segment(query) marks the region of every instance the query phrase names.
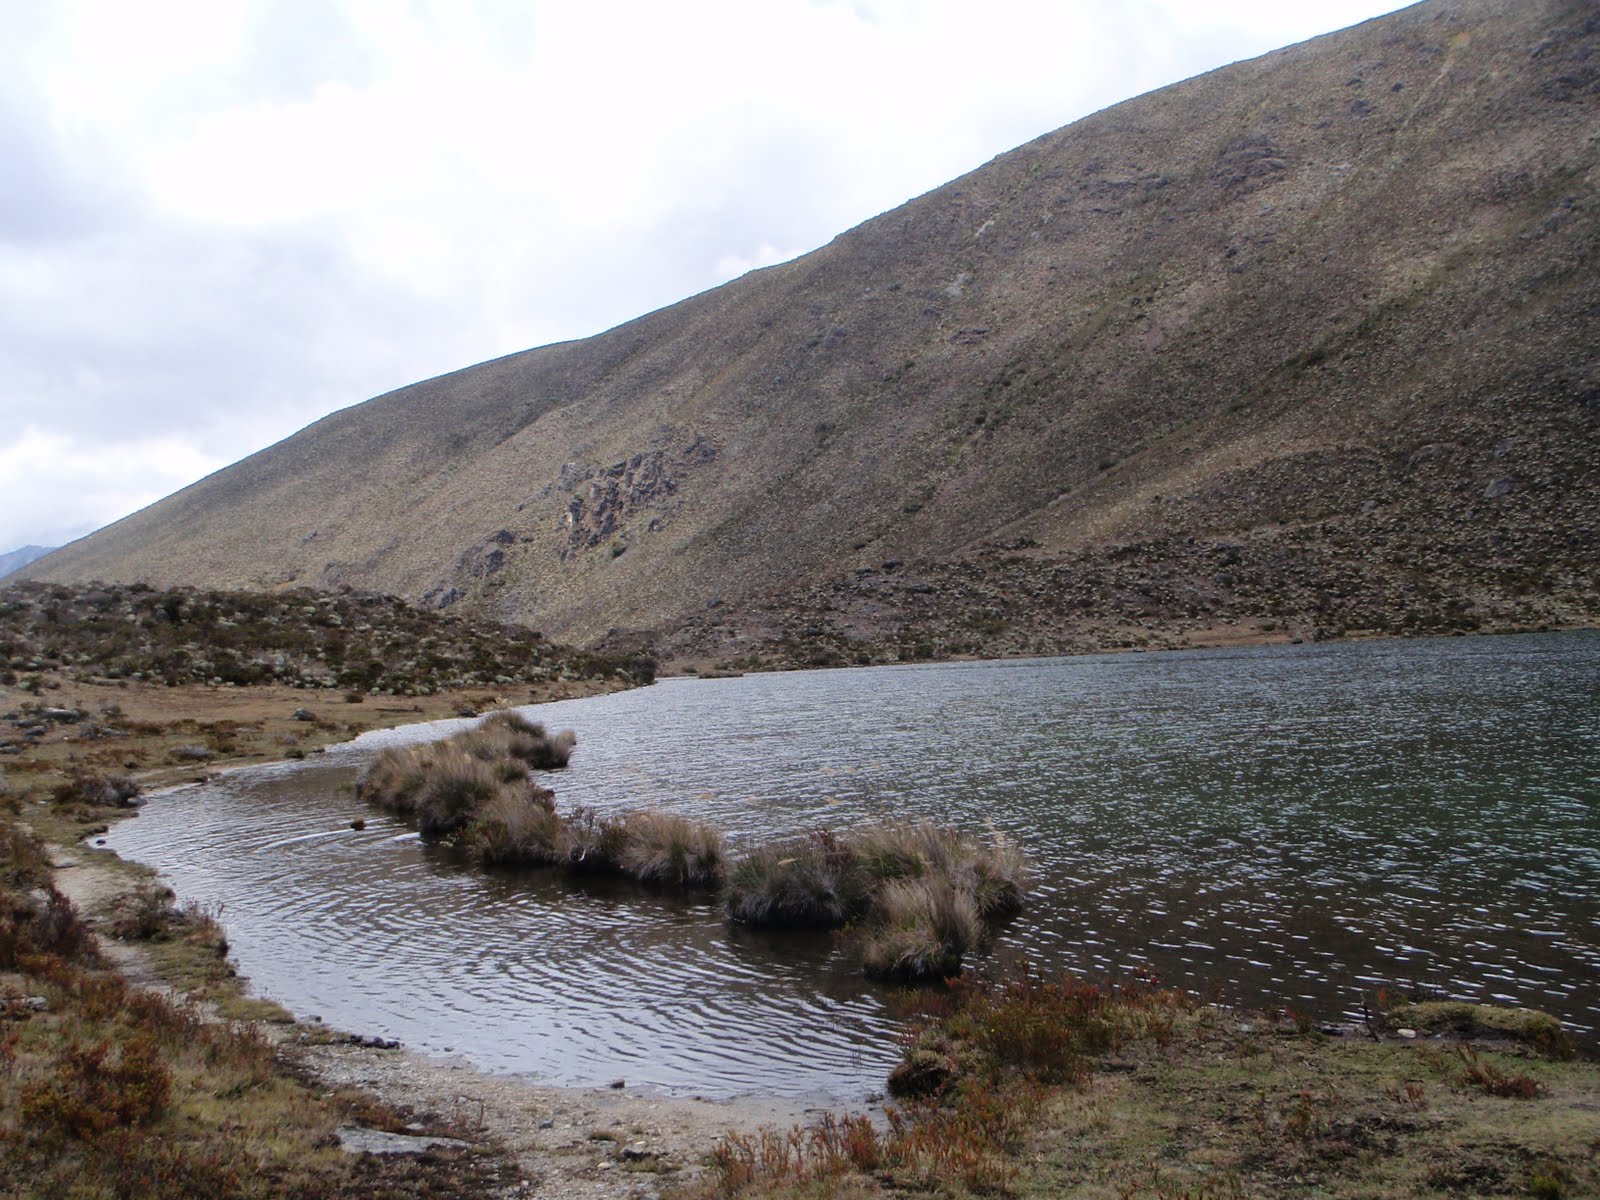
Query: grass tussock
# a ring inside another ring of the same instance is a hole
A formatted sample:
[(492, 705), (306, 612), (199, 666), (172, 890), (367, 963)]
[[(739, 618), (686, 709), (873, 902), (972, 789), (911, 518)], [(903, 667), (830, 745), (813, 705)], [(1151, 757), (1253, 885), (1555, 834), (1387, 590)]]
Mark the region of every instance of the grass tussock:
[(561, 867), (577, 873), (623, 874), (653, 886), (714, 889), (723, 883), (725, 855), (718, 831), (675, 814), (647, 811), (612, 817), (582, 807), (565, 816), (556, 811), (553, 793), (531, 782), (530, 769), (556, 769), (567, 766), (577, 740), (570, 730), (553, 735), (519, 713), (497, 712), (461, 734), (427, 746), (393, 748), (380, 753), (357, 781), (357, 795), (415, 822), (425, 840), (454, 845), (484, 865), (515, 867)]
[(559, 867), (578, 873), (621, 874), (651, 886), (722, 890), (729, 915), (741, 923), (769, 926), (850, 927), (864, 972), (878, 978), (910, 981), (946, 978), (959, 973), (964, 955), (985, 942), (991, 925), (1018, 910), (1026, 890), (1026, 861), (1015, 845), (999, 838), (986, 845), (959, 831), (926, 823), (880, 824), (843, 835), (822, 831), (755, 849), (730, 866), (721, 833), (677, 814), (650, 810), (612, 817), (581, 808), (565, 816), (557, 812), (552, 794), (529, 781), (530, 767), (567, 765), (576, 740), (570, 732), (554, 736), (516, 712), (500, 712), (453, 738), (425, 746), (393, 748), (379, 754), (356, 783), (357, 794), (415, 822), (424, 839), (454, 845), (484, 865), (511, 867)]
[(986, 940), (988, 925), (1018, 911), (1026, 891), (1026, 860), (1015, 845), (1001, 838), (984, 846), (957, 830), (924, 823), (879, 824), (842, 836), (823, 832), (754, 850), (731, 866), (727, 891), (728, 912), (736, 921), (759, 925), (828, 927), (851, 924), (864, 971), (880, 978), (917, 980), (948, 977), (959, 972), (963, 955)]
[(520, 786), (503, 786), (476, 812), (465, 834), (464, 845), (477, 860), (488, 865), (515, 866), (533, 866), (552, 865), (558, 861), (561, 826), (550, 791), (525, 783)]
[(952, 976), (959, 973), (963, 954), (980, 944), (986, 932), (973, 891), (957, 887), (947, 876), (929, 875), (918, 878), (895, 879), (884, 884), (877, 894), (871, 923), (859, 936), (862, 965), (867, 974), (881, 978), (917, 980)]
[(703, 823), (695, 822), (676, 814), (654, 811), (643, 811), (628, 815), (623, 824), (620, 859), (623, 872), (644, 883), (679, 887), (704, 888), (721, 886), (724, 875), (724, 846), (720, 832)]
[(728, 910), (735, 921), (755, 925), (787, 927), (831, 927), (845, 924), (865, 911), (870, 879), (848, 843), (828, 832), (817, 833), (757, 848), (734, 863), (729, 871), (726, 899)]

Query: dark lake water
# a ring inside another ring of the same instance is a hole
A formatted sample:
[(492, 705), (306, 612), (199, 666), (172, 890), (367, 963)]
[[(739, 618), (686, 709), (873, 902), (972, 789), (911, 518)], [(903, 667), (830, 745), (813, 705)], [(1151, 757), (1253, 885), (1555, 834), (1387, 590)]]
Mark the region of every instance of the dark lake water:
[[(1592, 1047), (1600, 1024), (1600, 635), (1579, 633), (911, 666), (661, 682), (645, 690), (524, 710), (580, 738), (571, 769), (549, 776), (561, 806), (667, 807), (719, 824), (735, 846), (792, 833), (911, 816), (1012, 836), (1033, 858), (1036, 883), (1028, 908), (973, 965), (1122, 977), (1139, 970), (1223, 1000), (1338, 1017), (1384, 986), (1415, 986), (1445, 996), (1528, 1005), (1555, 1011)], [(258, 991), (337, 1025), (554, 1083), (647, 1085), (715, 1097), (755, 1091), (856, 1101), (878, 1087), (895, 1057), (894, 992), (854, 975), (829, 936), (769, 935), (731, 927), (716, 908), (619, 885), (571, 887), (541, 872), (486, 876), (421, 843), (400, 824), (354, 799), (346, 785), (376, 748), (453, 732), (449, 722), (375, 734), (306, 762), (251, 769), (160, 797), (109, 836), (119, 853), (156, 865), (185, 897), (219, 904), (238, 960)]]

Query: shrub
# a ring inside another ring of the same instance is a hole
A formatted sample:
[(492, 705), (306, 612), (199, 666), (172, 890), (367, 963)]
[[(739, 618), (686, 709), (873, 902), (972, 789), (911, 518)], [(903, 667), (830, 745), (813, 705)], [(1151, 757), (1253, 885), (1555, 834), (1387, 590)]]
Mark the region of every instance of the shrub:
[(67, 779), (52, 789), (52, 798), (56, 804), (85, 804), (103, 807), (125, 807), (141, 793), (140, 785), (129, 777), (122, 775), (102, 775), (75, 769)]
[(91, 1045), (71, 1042), (62, 1053), (52, 1078), (25, 1084), (19, 1095), (19, 1111), (26, 1122), (47, 1131), (64, 1133), (89, 1141), (118, 1126), (139, 1126), (163, 1112), (171, 1096), (172, 1076), (152, 1040), (143, 1034), (115, 1044), (107, 1039)]
[(120, 901), (119, 910), (110, 927), (113, 936), (122, 940), (153, 940), (165, 934), (177, 915), (173, 903), (175, 896), (171, 890), (153, 881), (144, 881)]
[(94, 956), (92, 937), (71, 901), (51, 885), (26, 893), (0, 891), (0, 968), (13, 968), (34, 956), (53, 956), (66, 961), (90, 959)]
[(1191, 1010), (1195, 1002), (1180, 992), (1143, 987), (1096, 986), (1064, 977), (1047, 981), (1032, 976), (996, 985), (964, 979), (952, 981), (947, 992), (914, 1025), (903, 1052), (903, 1062), (890, 1077), (890, 1090), (899, 1094), (915, 1093), (926, 1074), (926, 1064), (936, 1058), (946, 1069), (944, 1083), (973, 1078), (991, 1079), (1010, 1075), (1045, 1084), (1078, 1082), (1087, 1072), (1094, 1056), (1112, 1051), (1133, 1040), (1151, 1040), (1164, 1045), (1172, 1039), (1178, 1014)]

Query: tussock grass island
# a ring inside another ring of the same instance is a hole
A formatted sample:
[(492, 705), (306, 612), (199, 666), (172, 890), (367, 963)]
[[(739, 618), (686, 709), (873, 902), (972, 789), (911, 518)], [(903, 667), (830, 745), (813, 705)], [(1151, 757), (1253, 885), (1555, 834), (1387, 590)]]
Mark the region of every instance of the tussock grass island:
[(730, 917), (743, 924), (782, 927), (846, 927), (865, 972), (879, 978), (914, 980), (950, 977), (959, 972), (963, 955), (986, 942), (991, 927), (1021, 909), (1026, 889), (1026, 861), (1019, 848), (1002, 838), (982, 846), (964, 833), (923, 823), (881, 824), (843, 834), (822, 831), (756, 848), (731, 861), (720, 831), (677, 814), (649, 809), (609, 815), (582, 806), (562, 815), (556, 808), (554, 793), (533, 780), (530, 771), (565, 768), (577, 740), (569, 730), (554, 735), (513, 711), (494, 713), (469, 730), (429, 745), (385, 749), (356, 781), (357, 795), (415, 822), (424, 839), (453, 845), (483, 865), (562, 868), (572, 872), (625, 875), (647, 885), (721, 891)]

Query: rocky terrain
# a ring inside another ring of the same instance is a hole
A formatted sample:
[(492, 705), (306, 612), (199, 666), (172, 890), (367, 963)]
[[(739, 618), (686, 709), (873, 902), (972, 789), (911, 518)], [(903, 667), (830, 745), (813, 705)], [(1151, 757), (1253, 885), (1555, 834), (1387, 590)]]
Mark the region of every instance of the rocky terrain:
[(598, 336), (488, 362), (360, 404), (24, 569), (31, 578), (260, 589), (353, 587), (541, 629), (552, 637), (708, 664), (775, 664), (1591, 624), (1600, 616), (1594, 514), (1600, 494), (1600, 232), (1600, 14), (1587, 0), (1429, 0), (1392, 15), (1142, 96), (1040, 138), (793, 261), (754, 273)]

